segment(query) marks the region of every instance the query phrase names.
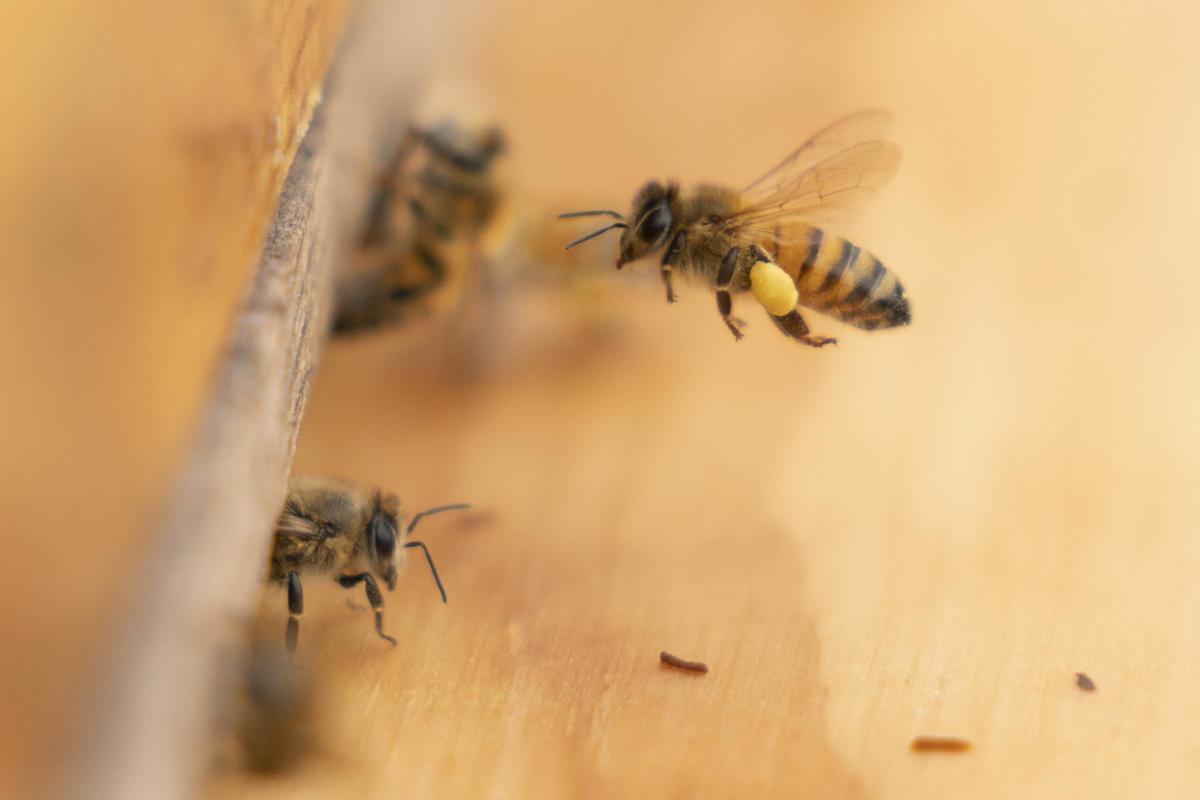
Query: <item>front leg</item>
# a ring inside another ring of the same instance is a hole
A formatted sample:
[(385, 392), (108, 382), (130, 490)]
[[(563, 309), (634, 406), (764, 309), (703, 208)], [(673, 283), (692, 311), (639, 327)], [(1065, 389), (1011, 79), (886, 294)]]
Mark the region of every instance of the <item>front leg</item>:
[(668, 303), (676, 303), (676, 297), (673, 291), (672, 282), (672, 271), (670, 267), (664, 264), (660, 268), (660, 272), (666, 291), (666, 298)]
[(353, 575), (343, 575), (338, 578), (339, 584), (345, 588), (351, 588), (361, 582), (365, 584), (366, 595), (375, 615), (375, 628), (379, 636), (395, 646), (397, 642), (394, 638), (384, 633), (382, 627), (382, 619), (383, 597), (373, 576), (368, 573), (360, 573)]
[(673, 237), (668, 245), (660, 266), (660, 273), (666, 288), (667, 300), (670, 304), (676, 302), (676, 297), (673, 291), (671, 280), (672, 267), (679, 262), (686, 239), (684, 230), (680, 229)]
[(303, 612), (303, 595), (302, 584), (298, 573), (293, 571), (288, 573), (287, 580), (287, 586), (289, 617), (286, 630), (285, 639), (286, 652), (289, 659), (294, 655), (298, 642), (299, 618)]

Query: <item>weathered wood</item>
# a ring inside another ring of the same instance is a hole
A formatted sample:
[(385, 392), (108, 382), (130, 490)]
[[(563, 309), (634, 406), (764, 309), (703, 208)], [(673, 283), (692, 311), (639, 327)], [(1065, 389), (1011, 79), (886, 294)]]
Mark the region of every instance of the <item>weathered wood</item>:
[(0, 736), (0, 796), (27, 797), (46, 772), (61, 770), (64, 743), (79, 730), (79, 712), (95, 680), (97, 655), (107, 645), (157, 532), (164, 505), (199, 430), (230, 340), (233, 318), (252, 279), (267, 228), (345, 25), (352, 0), (226, 0), (165, 6), (145, 0), (122, 0), (96, 5), (51, 0), (5, 5), (5, 44), (0, 50), (0, 96), (12, 122), (0, 127), (0, 359), (8, 379), (0, 383), (0, 471), (9, 557), (21, 563), (0, 584), (0, 605), (9, 610), (36, 606), (36, 612), (0, 614), (0, 702), (10, 736)]
[(78, 797), (175, 797), (185, 795), (210, 757), (214, 723), (233, 692), (230, 664), (237, 662), (261, 582), (273, 524), (278, 514), (313, 374), (329, 324), (333, 274), (358, 231), (373, 180), (372, 159), (396, 136), (416, 90), (422, 46), (417, 43), (398, 59), (374, 26), (396, 27), (397, 8), (374, 3), (358, 18), (287, 180), (253, 283), (241, 308), (210, 411), (161, 523), (153, 554), (137, 587), (134, 606), (116, 641), (110, 673), (72, 781), (71, 792)]
[(253, 286), (241, 312), (211, 413), (162, 526), (155, 553), (139, 589), (138, 604), (118, 642), (114, 686), (103, 691), (98, 725), (88, 744), (88, 763), (78, 776), (77, 797), (180, 797), (198, 769), (212, 719), (213, 689), (220, 684), (222, 658), (238, 651), (238, 625), (252, 603), (272, 520), (278, 513), (328, 309), (329, 229), (322, 225), (322, 196), (327, 173), (326, 126), (319, 112), (290, 172)]

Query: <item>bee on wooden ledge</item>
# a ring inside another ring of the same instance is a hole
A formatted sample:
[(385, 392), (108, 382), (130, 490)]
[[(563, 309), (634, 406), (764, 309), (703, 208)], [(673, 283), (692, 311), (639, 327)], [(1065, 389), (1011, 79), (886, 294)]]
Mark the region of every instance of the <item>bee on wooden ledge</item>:
[(422, 518), (445, 511), (469, 508), (469, 504), (456, 504), (437, 507), (418, 513), (404, 526), (406, 517), (396, 496), (378, 490), (370, 492), (338, 482), (321, 479), (300, 479), (290, 485), (283, 510), (277, 524), (267, 578), (287, 590), (289, 616), (285, 639), (288, 656), (294, 654), (298, 641), (300, 616), (303, 612), (302, 578), (329, 574), (343, 587), (349, 589), (362, 583), (374, 615), (377, 635), (395, 646), (396, 640), (383, 631), (383, 597), (376, 578), (385, 581), (388, 591), (393, 591), (405, 549), (420, 548), (424, 553), (443, 602), (447, 596), (425, 543), (407, 539)]

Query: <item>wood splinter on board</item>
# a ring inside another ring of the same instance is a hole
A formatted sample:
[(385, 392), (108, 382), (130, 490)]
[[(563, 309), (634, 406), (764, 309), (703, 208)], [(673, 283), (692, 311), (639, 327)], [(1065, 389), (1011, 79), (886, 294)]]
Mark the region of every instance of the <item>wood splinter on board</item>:
[(704, 674), (708, 672), (708, 667), (705, 663), (692, 661), (687, 661), (679, 658), (665, 651), (660, 652), (660, 662), (664, 665), (674, 667), (688, 672)]
[(954, 753), (968, 751), (971, 747), (971, 743), (963, 738), (923, 736), (912, 739), (910, 748), (914, 752), (950, 752)]

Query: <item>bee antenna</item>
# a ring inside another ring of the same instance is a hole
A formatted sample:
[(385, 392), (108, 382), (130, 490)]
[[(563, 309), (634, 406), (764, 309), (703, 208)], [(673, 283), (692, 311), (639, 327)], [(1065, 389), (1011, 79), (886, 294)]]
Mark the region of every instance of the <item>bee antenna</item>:
[(580, 217), (606, 215), (610, 216), (617, 220), (624, 220), (623, 215), (613, 210), (590, 210), (586, 211), (571, 212), (560, 214), (556, 218), (561, 219)]
[[(424, 553), (442, 598), (444, 604), (447, 604), (447, 597), (439, 576), (431, 556), (425, 544), (419, 541), (410, 541), (405, 543), (404, 547), (407, 548), (417, 547), (421, 548)], [(438, 509), (442, 511), (447, 509)]]
[(570, 249), (575, 246), (615, 228), (628, 228), (627, 224), (623, 222), (616, 222), (601, 229), (574, 240), (567, 244), (565, 249)]
[[(446, 594), (431, 556), (425, 544), (419, 541), (409, 541), (404, 544), (404, 548), (420, 547), (424, 553), (442, 598), (444, 605), (447, 601)], [(415, 515), (407, 527), (406, 535), (411, 533), (421, 518), (430, 515), (446, 511), (470, 508), (470, 504), (453, 504), (425, 510)]]
[(408, 525), (406, 531), (406, 535), (411, 534), (420, 519), (426, 516), (451, 510), (465, 509), (470, 508), (470, 504), (453, 504), (426, 510), (416, 514)]

